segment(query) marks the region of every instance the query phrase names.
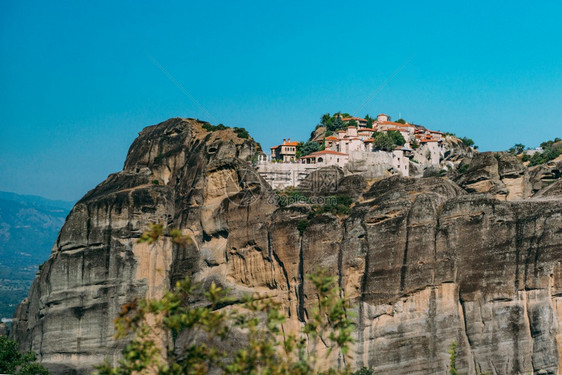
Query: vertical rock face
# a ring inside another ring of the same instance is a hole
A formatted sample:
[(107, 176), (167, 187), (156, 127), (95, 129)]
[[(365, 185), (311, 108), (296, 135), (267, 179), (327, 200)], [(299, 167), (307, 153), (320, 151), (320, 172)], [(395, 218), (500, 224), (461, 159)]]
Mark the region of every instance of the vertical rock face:
[[(394, 186), (391, 200), (377, 192), (365, 211), (362, 222), (366, 227), (365, 233), (367, 252), (361, 308), (360, 336), (362, 363), (379, 370), (393, 372), (398, 362), (402, 373), (437, 373), (447, 368), (447, 349), (452, 341), (460, 345), (457, 366), (461, 373), (489, 372), (505, 374), (539, 372), (556, 374), (559, 370), (560, 342), (560, 261), (562, 257), (562, 201), (519, 201), (515, 203), (501, 202), (488, 196), (464, 194), (447, 187), (445, 180), (433, 186), (426, 180), (409, 181), (415, 188)], [(366, 196), (378, 189), (377, 183)]]
[[(156, 297), (176, 279), (200, 271), (200, 261), (208, 262), (205, 277), (211, 277), (225, 261), (226, 246), (239, 248), (252, 247), (242, 242), (251, 237), (242, 231), (255, 227), (274, 208), (267, 204), (244, 204), (243, 200), (253, 198), (240, 195), (239, 175), (244, 175), (244, 188), (264, 200), (268, 196), (260, 193), (264, 187), (246, 162), (260, 147), (252, 141), (239, 138), (230, 130), (211, 133), (204, 130), (201, 123), (193, 120), (171, 119), (161, 124), (144, 129), (130, 148), (123, 171), (112, 175), (82, 198), (71, 211), (53, 248), (50, 258), (42, 267), (32, 286), (28, 297), (16, 310), (13, 334), (22, 349), (36, 351), (41, 361), (56, 373), (89, 371), (106, 358), (115, 362), (123, 345), (113, 340), (113, 322), (122, 304), (135, 298)], [(196, 240), (190, 247), (179, 250), (166, 240), (152, 247), (135, 241), (151, 222), (181, 228)], [(252, 246), (266, 246), (262, 243)]]
[[(562, 201), (556, 188), (536, 198), (507, 201), (496, 193), (510, 184), (505, 181), (522, 178), (520, 198), (528, 197), (525, 168), (493, 156), (472, 163), (460, 186), (443, 178), (412, 179), (393, 177), (371, 183), (358, 176), (338, 176), (337, 191), (320, 192), (324, 195), (346, 194), (355, 200), (349, 215), (338, 217), (328, 213), (310, 216), (311, 206), (301, 202), (278, 208), (275, 195), (247, 163), (260, 147), (251, 140), (238, 138), (232, 130), (206, 132), (196, 120), (172, 119), (142, 131), (129, 150), (123, 172), (112, 175), (78, 202), (68, 217), (48, 261), (43, 265), (26, 299), (16, 311), (13, 334), (23, 349), (36, 351), (41, 361), (56, 373), (86, 373), (106, 358), (116, 361), (123, 343), (114, 341), (112, 322), (122, 304), (134, 298), (157, 297), (176, 280), (188, 275), (204, 283), (215, 282), (230, 288), (234, 293), (255, 292), (266, 293), (282, 300), (289, 318), (287, 328), (296, 328), (306, 318), (314, 296), (305, 275), (322, 266), (337, 275), (347, 295), (353, 298), (358, 312), (354, 366), (372, 367), (376, 373), (446, 373), (449, 360), (449, 344), (458, 343), (457, 367), (461, 373), (489, 372), (493, 374), (540, 373), (561, 374), (560, 357), (562, 350)], [(180, 229), (194, 240), (186, 247), (180, 247), (165, 239), (153, 247), (135, 242), (151, 221)], [(473, 184), (490, 180), (495, 188), (484, 190), (494, 195), (474, 193)], [(296, 224), (308, 219), (305, 230)]]

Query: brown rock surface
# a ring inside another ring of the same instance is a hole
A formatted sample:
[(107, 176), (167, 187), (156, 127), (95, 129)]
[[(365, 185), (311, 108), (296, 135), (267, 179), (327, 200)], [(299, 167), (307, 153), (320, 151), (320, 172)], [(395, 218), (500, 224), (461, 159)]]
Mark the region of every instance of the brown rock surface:
[[(451, 342), (459, 344), (457, 367), (460, 373), (489, 372), (493, 374), (539, 373), (561, 374), (560, 357), (562, 350), (562, 197), (553, 196), (508, 201), (495, 199), (489, 194), (467, 194), (478, 189), (496, 195), (521, 177), (521, 197), (526, 196), (526, 173), (508, 157), (477, 154), (460, 182), (465, 190), (447, 179), (391, 177), (368, 184), (362, 177), (338, 175), (336, 192), (320, 192), (325, 195), (346, 194), (355, 198), (349, 216), (337, 217), (331, 214), (309, 215), (311, 206), (301, 203), (278, 208), (271, 190), (247, 163), (259, 148), (252, 140), (238, 138), (231, 130), (206, 132), (196, 120), (172, 119), (142, 131), (131, 147), (123, 171), (111, 176), (83, 198), (72, 210), (47, 262), (43, 266), (31, 288), (28, 298), (17, 308), (13, 333), (23, 349), (37, 351), (40, 361), (56, 373), (87, 373), (107, 356), (115, 362), (123, 343), (114, 341), (112, 322), (122, 304), (136, 297), (157, 296), (176, 280), (187, 275), (206, 283), (213, 280), (238, 293), (253, 291), (270, 294), (283, 301), (289, 316), (288, 328), (295, 328), (306, 318), (313, 296), (304, 275), (321, 266), (339, 276), (342, 286), (358, 307), (354, 367), (370, 366), (378, 373), (426, 374), (447, 372)], [(152, 248), (135, 242), (150, 221), (180, 228), (194, 240), (186, 249), (165, 240)], [(310, 221), (301, 234), (296, 226), (303, 218)], [(489, 188), (474, 188), (474, 184), (490, 184)]]
[(540, 165), (534, 166), (529, 168), (530, 181), (532, 185), (532, 189), (535, 193), (543, 189), (556, 181), (562, 177), (562, 155), (557, 158)]
[(499, 199), (508, 200), (512, 200), (526, 198), (530, 197), (532, 192), (529, 174), (526, 167), (512, 154), (505, 152), (486, 152), (476, 154), (472, 159), (466, 172), (455, 178), (455, 181), (469, 193), (490, 193)]

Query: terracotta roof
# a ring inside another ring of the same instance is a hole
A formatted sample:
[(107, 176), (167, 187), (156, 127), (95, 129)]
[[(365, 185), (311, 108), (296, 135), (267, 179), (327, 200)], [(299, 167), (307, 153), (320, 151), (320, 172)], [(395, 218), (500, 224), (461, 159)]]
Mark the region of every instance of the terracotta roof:
[(346, 133), (346, 131), (344, 130), (340, 130), (336, 133)]
[(374, 142), (374, 139), (371, 138), (363, 141), (365, 143), (369, 143)]
[(324, 139), (329, 140), (337, 140), (340, 139), (334, 136), (329, 136)]
[(323, 155), (327, 154), (336, 155), (348, 156), (348, 154), (338, 152), (329, 150), (325, 150), (321, 151), (315, 152), (303, 157), (304, 158), (309, 158)]
[(410, 124), (405, 124), (389, 121), (382, 121), (377, 123), (380, 125), (390, 125), (404, 127), (414, 128), (414, 126)]
[(275, 149), (279, 147), (280, 146), (274, 146), (269, 149)]
[(358, 129), (358, 132), (365, 131), (372, 132), (376, 132), (376, 130), (371, 128), (362, 128)]
[(423, 139), (419, 141), (421, 142), (420, 143), (434, 142), (438, 142), (438, 140), (434, 139)]
[(298, 144), (298, 142), (285, 142), (281, 145), (286, 146), (297, 146)]
[(384, 116), (388, 117), (386, 114), (382, 113), (380, 114), (376, 117), (380, 116)]
[(381, 132), (390, 131), (400, 131), (402, 130), (396, 127), (390, 127), (382, 130), (381, 131)]
[(353, 120), (367, 122), (367, 120), (362, 118), (356, 117), (345, 117), (347, 118), (342, 118), (342, 121), (348, 121)]

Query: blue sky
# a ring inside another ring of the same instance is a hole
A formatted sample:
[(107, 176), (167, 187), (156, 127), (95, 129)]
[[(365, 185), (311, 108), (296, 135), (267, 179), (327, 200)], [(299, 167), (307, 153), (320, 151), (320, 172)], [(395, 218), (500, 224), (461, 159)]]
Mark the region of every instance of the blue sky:
[[(542, 141), (562, 135), (562, 3), (558, 1), (464, 2), (439, 1), (365, 2), (274, 2), (252, 1), (161, 2), (3, 1), (0, 7), (0, 190), (76, 201), (109, 174), (121, 170), (128, 147), (142, 128), (172, 117), (193, 117), (227, 125), (246, 127), (266, 150), (284, 138), (306, 140), (323, 113), (341, 110), (357, 115), (385, 113), (437, 129), (473, 138), (482, 150), (503, 150), (518, 142), (535, 147)], [(197, 105), (172, 82), (157, 64), (165, 68), (201, 106)], [(376, 96), (378, 89), (400, 66), (405, 65)]]

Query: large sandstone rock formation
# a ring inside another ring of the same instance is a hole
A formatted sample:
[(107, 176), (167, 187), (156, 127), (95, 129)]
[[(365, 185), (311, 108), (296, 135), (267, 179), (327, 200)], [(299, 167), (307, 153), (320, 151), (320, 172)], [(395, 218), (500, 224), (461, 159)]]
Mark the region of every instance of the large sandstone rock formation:
[[(279, 208), (272, 191), (247, 163), (260, 147), (251, 140), (238, 138), (231, 130), (206, 132), (196, 120), (172, 119), (142, 131), (129, 150), (123, 172), (112, 175), (78, 202), (68, 217), (50, 256), (35, 280), (27, 298), (16, 311), (13, 334), (23, 349), (36, 351), (41, 361), (56, 373), (86, 373), (105, 358), (116, 361), (123, 343), (113, 341), (112, 321), (123, 303), (136, 297), (157, 296), (179, 278), (189, 275), (203, 282), (215, 281), (238, 293), (253, 291), (270, 294), (284, 301), (289, 317), (288, 327), (296, 327), (306, 318), (312, 290), (304, 275), (321, 266), (338, 275), (347, 295), (352, 297), (358, 310), (354, 366), (372, 367), (376, 373), (422, 374), (447, 372), (449, 346), (453, 341), (459, 345), (457, 364), (460, 373), (489, 372), (493, 374), (539, 373), (561, 374), (562, 330), (562, 200), (556, 188), (540, 197), (510, 201), (496, 199), (498, 188), (471, 194), (448, 179), (391, 177), (372, 183), (358, 176), (343, 176), (336, 172), (336, 183), (317, 193), (325, 197), (345, 193), (356, 200), (349, 215), (340, 218), (331, 214), (309, 215), (312, 206), (300, 202)], [(525, 178), (526, 170), (494, 158), (471, 166), (470, 177), (463, 181), (464, 189), (487, 178), (495, 183)], [(135, 241), (150, 222), (161, 222), (189, 234), (195, 241), (184, 248), (165, 240), (152, 248)], [(311, 221), (302, 234), (296, 226), (303, 218)]]
[(505, 152), (486, 152), (477, 154), (470, 160), (466, 173), (462, 174), (456, 178), (456, 182), (470, 193), (489, 193), (494, 195), (497, 199), (506, 200), (513, 200), (531, 197), (532, 189), (528, 172), (526, 167), (512, 154)]

